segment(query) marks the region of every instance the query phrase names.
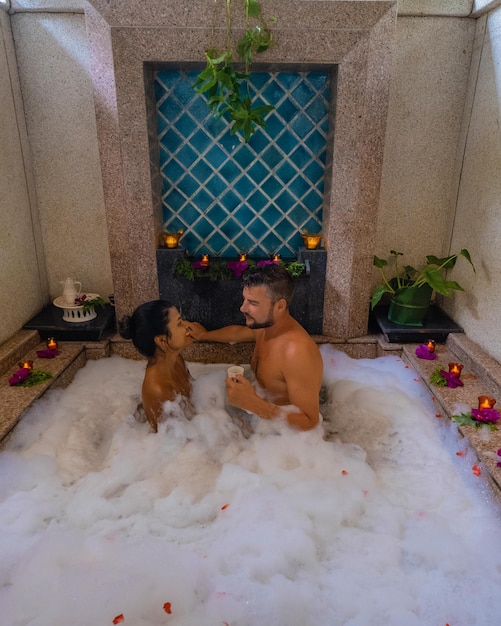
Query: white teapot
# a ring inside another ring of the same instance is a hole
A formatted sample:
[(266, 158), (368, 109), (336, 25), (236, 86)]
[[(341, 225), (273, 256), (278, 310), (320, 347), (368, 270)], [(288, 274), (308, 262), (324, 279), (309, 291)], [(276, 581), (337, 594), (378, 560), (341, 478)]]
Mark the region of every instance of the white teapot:
[(81, 281), (76, 281), (71, 278), (67, 278), (59, 283), (63, 285), (63, 298), (65, 302), (69, 305), (75, 305), (75, 298), (78, 297), (81, 291)]

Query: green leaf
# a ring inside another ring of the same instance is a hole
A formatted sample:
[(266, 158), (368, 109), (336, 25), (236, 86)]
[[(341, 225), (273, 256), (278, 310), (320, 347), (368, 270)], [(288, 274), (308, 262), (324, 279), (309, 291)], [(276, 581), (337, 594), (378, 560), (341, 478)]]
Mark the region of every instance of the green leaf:
[(444, 387), (448, 384), (447, 383), (446, 379), (440, 374), (441, 366), (437, 366), (430, 376), (430, 383), (435, 384), (440, 387)]
[(388, 262), (384, 259), (381, 259), (375, 255), (374, 254), (373, 261), (373, 265), (378, 268), (380, 268), (380, 269), (386, 266), (387, 266)]
[(384, 285), (378, 285), (375, 289), (372, 296), (371, 301), (371, 308), (373, 309), (379, 302), (384, 294), (389, 292), (388, 288)]
[(460, 255), (467, 259), (468, 263), (469, 262), (472, 267), (474, 272), (476, 272), (476, 270), (471, 258), (471, 257), (467, 249), (463, 249), (460, 251)]

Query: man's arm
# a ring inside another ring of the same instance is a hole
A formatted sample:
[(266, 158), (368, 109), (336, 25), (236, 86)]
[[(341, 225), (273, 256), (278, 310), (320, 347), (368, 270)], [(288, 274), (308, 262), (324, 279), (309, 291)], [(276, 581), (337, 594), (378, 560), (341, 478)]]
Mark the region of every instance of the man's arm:
[(203, 341), (229, 343), (255, 342), (255, 332), (245, 326), (235, 325), (226, 326), (216, 330), (210, 331), (206, 330), (199, 322), (189, 322), (187, 328), (192, 338), (198, 341)]
[[(297, 407), (298, 411), (288, 410), (284, 416), (290, 425), (300, 430), (309, 430), (315, 427), (319, 421), (319, 394), (322, 381), (323, 367), (321, 356), (316, 346), (302, 346), (292, 345), (287, 352), (282, 371), (287, 385), (289, 404)], [(227, 379), (226, 383), (228, 400), (230, 404), (254, 413), (264, 419), (274, 419), (284, 413), (284, 407), (273, 403), (257, 395), (253, 386), (244, 376), (238, 376), (234, 379)]]

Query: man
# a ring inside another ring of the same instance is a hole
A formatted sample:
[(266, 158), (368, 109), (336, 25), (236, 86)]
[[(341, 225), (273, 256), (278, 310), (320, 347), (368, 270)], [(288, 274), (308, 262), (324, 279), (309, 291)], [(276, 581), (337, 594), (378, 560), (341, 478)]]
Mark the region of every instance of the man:
[(257, 382), (263, 391), (263, 397), (257, 394), (253, 385), (241, 374), (226, 380), (228, 403), (255, 414), (264, 419), (273, 419), (283, 414), (290, 425), (301, 430), (308, 430), (315, 427), (319, 420), (319, 395), (323, 373), (322, 359), (316, 344), (301, 325), (289, 314), (289, 307), (293, 293), (293, 281), (287, 271), (279, 265), (272, 264), (247, 272), (244, 276), (243, 303), (239, 310), (245, 315), (246, 326), (233, 325), (209, 332), (200, 323), (188, 322), (187, 330), (195, 340), (236, 343), (243, 342), (255, 342), (251, 365)]

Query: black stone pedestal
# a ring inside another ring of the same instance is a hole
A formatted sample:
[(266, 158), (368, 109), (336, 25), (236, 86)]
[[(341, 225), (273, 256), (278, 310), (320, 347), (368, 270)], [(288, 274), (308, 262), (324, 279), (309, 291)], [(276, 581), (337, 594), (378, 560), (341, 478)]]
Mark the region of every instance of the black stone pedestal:
[[(181, 247), (174, 249), (161, 248), (157, 250), (158, 281), (160, 298), (170, 301), (181, 308), (183, 318), (201, 322), (209, 331), (227, 325), (244, 324), (244, 319), (239, 309), (242, 303), (242, 279), (236, 279), (212, 281), (207, 278), (196, 278), (192, 281), (175, 274), (176, 263), (186, 257), (186, 251)], [(326, 250), (311, 250), (301, 249), (297, 258), (306, 264), (306, 274), (294, 279), (295, 289), (294, 300), (290, 309), (291, 314), (312, 335), (322, 334), (325, 277), (327, 254)], [(236, 259), (219, 259), (223, 261)]]
[(92, 320), (80, 323), (69, 322), (63, 321), (63, 310), (51, 304), (39, 313), (23, 326), (23, 329), (30, 330), (38, 330), (42, 340), (53, 336), (56, 341), (96, 341), (100, 340), (107, 335), (114, 333), (116, 329), (115, 320), (115, 309), (110, 304), (106, 304), (103, 308), (96, 307), (97, 317)]
[(379, 305), (370, 313), (369, 330), (373, 330), (378, 327), (383, 334), (386, 341), (390, 343), (422, 343), (429, 339), (435, 340), (437, 342), (445, 342), (449, 333), (462, 333), (463, 329), (459, 326), (444, 312), (436, 305), (431, 306), (427, 315), (426, 322), (423, 327), (408, 326), (400, 325), (390, 321), (387, 317), (389, 306), (383, 305)]

